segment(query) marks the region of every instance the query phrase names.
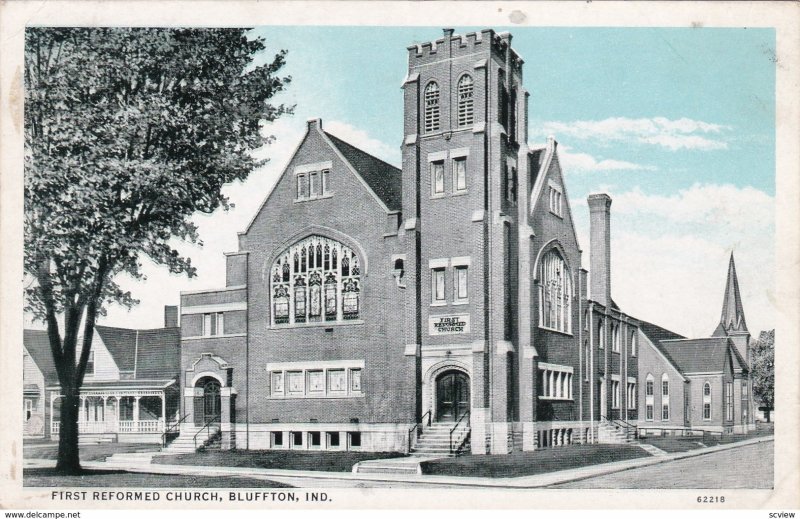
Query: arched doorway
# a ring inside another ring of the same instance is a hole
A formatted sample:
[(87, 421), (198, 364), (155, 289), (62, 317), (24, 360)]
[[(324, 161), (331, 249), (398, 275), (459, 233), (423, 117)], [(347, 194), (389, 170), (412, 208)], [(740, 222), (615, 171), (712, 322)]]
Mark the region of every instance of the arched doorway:
[(213, 421), (220, 422), (221, 408), (221, 385), (219, 381), (212, 377), (204, 377), (197, 381), (195, 388), (202, 388), (202, 396), (195, 397), (195, 409), (194, 416), (196, 425), (203, 425)]
[(436, 421), (449, 422), (454, 422), (470, 409), (470, 383), (469, 376), (463, 372), (455, 370), (451, 370), (443, 373), (436, 378)]

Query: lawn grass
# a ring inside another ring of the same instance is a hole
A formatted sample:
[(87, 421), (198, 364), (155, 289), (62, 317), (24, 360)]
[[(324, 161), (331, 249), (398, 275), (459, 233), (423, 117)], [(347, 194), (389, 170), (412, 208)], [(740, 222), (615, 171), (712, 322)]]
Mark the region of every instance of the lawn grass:
[(639, 439), (640, 442), (649, 444), (654, 446), (669, 453), (684, 452), (702, 448), (739, 442), (750, 439), (774, 434), (773, 424), (759, 424), (756, 430), (745, 434), (716, 435), (696, 436), (647, 436)]
[(515, 477), (533, 475), (611, 462), (646, 457), (650, 455), (639, 447), (632, 445), (619, 445), (595, 444), (593, 445), (572, 445), (561, 447), (549, 448), (531, 452), (516, 452), (504, 455), (468, 455), (452, 458), (434, 460), (421, 463), (423, 474), (474, 477)]
[(272, 450), (260, 451), (228, 450), (226, 451), (210, 451), (175, 455), (157, 456), (152, 459), (152, 464), (189, 465), (257, 468), (315, 471), (350, 472), (355, 464), (361, 461), (400, 457), (406, 455), (394, 452), (362, 452), (350, 451), (330, 452), (288, 451)]
[(228, 476), (204, 476), (136, 473), (114, 470), (110, 471), (86, 470), (83, 475), (69, 476), (57, 474), (53, 468), (25, 468), (23, 472), (23, 486), (28, 487), (78, 487), (119, 488), (130, 487), (159, 488), (182, 488), (186, 487), (205, 488), (291, 488), (291, 485), (284, 484), (269, 480)]
[[(82, 461), (102, 461), (106, 458), (116, 453), (143, 452), (150, 452), (158, 450), (161, 446), (152, 444), (103, 443), (92, 445), (79, 445), (79, 456)], [(48, 459), (53, 460), (57, 459), (58, 449), (58, 444), (44, 445), (29, 445), (27, 444), (23, 446), (23, 459)]]

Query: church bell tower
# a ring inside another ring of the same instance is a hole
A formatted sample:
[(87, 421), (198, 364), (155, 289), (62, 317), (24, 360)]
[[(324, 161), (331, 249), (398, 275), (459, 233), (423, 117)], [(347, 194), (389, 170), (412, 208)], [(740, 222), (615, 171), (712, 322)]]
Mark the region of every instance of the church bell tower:
[(511, 35), (490, 30), (459, 35), (445, 28), (443, 38), (408, 47), (408, 72), (404, 82), (403, 199), (403, 226), (408, 254), (406, 265), (408, 288), (415, 291), (405, 308), (406, 354), (417, 356), (419, 418), (430, 412), (433, 421), (470, 424), (472, 453), (508, 453), (513, 443), (512, 422), (519, 421), (517, 369), (518, 226), (520, 151), (527, 139), (526, 96), (522, 87), (522, 60), (511, 47)]

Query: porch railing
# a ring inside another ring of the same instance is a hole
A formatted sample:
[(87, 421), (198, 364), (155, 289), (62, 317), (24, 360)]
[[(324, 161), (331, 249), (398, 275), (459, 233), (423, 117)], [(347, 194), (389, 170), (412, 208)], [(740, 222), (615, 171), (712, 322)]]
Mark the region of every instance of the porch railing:
[[(156, 420), (123, 420), (117, 421), (113, 420), (105, 421), (78, 421), (78, 428), (79, 434), (97, 434), (118, 433), (122, 434), (135, 433), (163, 433), (165, 429), (164, 420), (158, 419)], [(60, 430), (60, 423), (54, 420), (51, 424), (51, 435), (58, 435)]]

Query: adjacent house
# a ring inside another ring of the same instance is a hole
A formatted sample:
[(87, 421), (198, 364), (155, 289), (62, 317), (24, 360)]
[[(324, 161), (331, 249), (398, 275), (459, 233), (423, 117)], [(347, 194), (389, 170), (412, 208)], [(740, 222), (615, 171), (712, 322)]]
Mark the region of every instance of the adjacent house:
[[(154, 443), (161, 442), (167, 423), (178, 419), (179, 401), (178, 379), (180, 356), (180, 344), (176, 307), (166, 307), (165, 312), (165, 328), (143, 330), (97, 326), (81, 393), (81, 411), (79, 415), (79, 430), (82, 441), (112, 440), (121, 442)], [(62, 397), (46, 331), (40, 330), (24, 330), (24, 437), (57, 439), (59, 431), (60, 408)]]

